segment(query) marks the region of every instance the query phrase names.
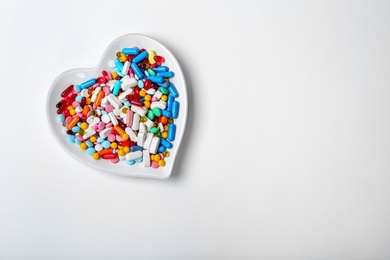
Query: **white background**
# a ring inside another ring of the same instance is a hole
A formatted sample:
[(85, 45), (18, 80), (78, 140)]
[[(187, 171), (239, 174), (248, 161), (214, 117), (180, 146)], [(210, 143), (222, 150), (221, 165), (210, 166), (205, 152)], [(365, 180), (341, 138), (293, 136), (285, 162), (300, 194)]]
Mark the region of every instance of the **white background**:
[[(323, 259), (390, 259), (390, 86), (390, 3), (386, 1), (113, 1), (4, 1), (0, 2), (1, 147), (0, 158), (0, 259)], [(68, 156), (51, 136), (46, 122), (45, 105), (46, 96), (53, 79), (65, 70), (77, 67), (94, 67), (105, 49), (112, 40), (126, 33), (142, 33), (158, 40), (172, 50), (183, 67), (189, 90), (189, 116), (185, 140), (172, 177), (166, 181), (159, 180), (119, 177), (91, 169)]]

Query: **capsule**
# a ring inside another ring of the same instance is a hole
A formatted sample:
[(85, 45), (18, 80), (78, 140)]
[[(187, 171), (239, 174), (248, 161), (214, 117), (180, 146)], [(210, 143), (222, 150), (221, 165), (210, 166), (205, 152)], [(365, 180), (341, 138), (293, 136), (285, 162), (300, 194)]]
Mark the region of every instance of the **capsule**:
[(136, 63), (132, 62), (131, 67), (137, 77), (142, 80), (143, 78), (144, 80), (145, 76), (141, 70)]
[(137, 56), (132, 59), (132, 63), (138, 63), (142, 61), (146, 58), (148, 57), (148, 53), (145, 51), (140, 53)]
[(118, 155), (113, 153), (109, 153), (101, 155), (102, 158), (105, 159), (117, 159), (118, 157)]
[(72, 85), (68, 86), (61, 94), (61, 97), (64, 97), (71, 93), (72, 89), (73, 91), (74, 85)]
[(132, 48), (124, 48), (122, 49), (122, 53), (126, 55), (138, 55), (139, 53), (139, 49), (134, 47)]
[(176, 125), (174, 124), (169, 124), (168, 127), (168, 138), (166, 138), (170, 141), (174, 141), (175, 139), (176, 129)]
[(116, 96), (118, 96), (119, 92), (121, 88), (121, 84), (122, 82), (118, 80), (115, 82), (115, 84), (112, 90), (112, 94)]
[(158, 67), (154, 67), (153, 70), (156, 72), (165, 72), (169, 71), (169, 68), (166, 66), (156, 66)]
[(164, 82), (164, 78), (160, 76), (149, 76), (148, 79), (155, 83), (162, 83)]
[(169, 78), (174, 77), (174, 72), (170, 71), (165, 71), (167, 72), (157, 72), (157, 76), (166, 77), (164, 78)]
[(98, 106), (100, 106), (102, 100), (105, 94), (104, 91), (99, 91), (99, 92), (96, 97), (95, 101), (95, 105)]
[(96, 80), (97, 79), (93, 78), (80, 84), (80, 89), (84, 89), (88, 88), (92, 86), (96, 83)]
[(179, 108), (180, 106), (178, 101), (173, 101), (172, 104), (172, 118), (177, 119), (178, 117), (179, 112)]
[(164, 116), (168, 118), (172, 116), (171, 112), (166, 110), (161, 110), (162, 116)]
[(121, 63), (119, 59), (115, 59), (114, 62), (116, 66), (117, 71), (118, 71), (122, 72), (123, 68), (123, 64)]
[(170, 95), (169, 94), (167, 102), (167, 106), (166, 110), (168, 111), (172, 111), (172, 104), (174, 100), (174, 97)]
[(69, 130), (70, 130), (77, 124), (80, 119), (78, 116), (74, 116), (70, 122), (68, 123), (67, 128)]
[(179, 97), (179, 94), (176, 88), (172, 82), (169, 82), (169, 86), (168, 88), (170, 95), (171, 95), (175, 98)]
[(171, 149), (173, 146), (171, 143), (163, 138), (161, 138), (160, 143), (160, 144), (169, 149)]
[(143, 151), (143, 147), (135, 145), (136, 146), (131, 146), (130, 149), (131, 152), (139, 151)]

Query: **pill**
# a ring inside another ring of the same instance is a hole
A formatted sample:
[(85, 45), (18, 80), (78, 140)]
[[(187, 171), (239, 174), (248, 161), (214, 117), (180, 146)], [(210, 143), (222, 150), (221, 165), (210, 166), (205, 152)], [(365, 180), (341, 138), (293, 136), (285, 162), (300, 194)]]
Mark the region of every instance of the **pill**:
[(128, 78), (130, 79), (123, 80), (121, 85), (122, 89), (123, 90), (127, 90), (138, 85), (138, 81), (134, 78)]
[(143, 147), (145, 150), (149, 150), (152, 140), (154, 136), (155, 135), (151, 133), (147, 133), (147, 135), (144, 142)]
[(167, 71), (165, 72), (157, 72), (157, 76), (165, 77), (166, 78), (170, 78), (174, 76), (174, 73), (171, 71)]
[(125, 132), (128, 134), (131, 141), (136, 142), (138, 140), (137, 136), (133, 130), (129, 127), (127, 127), (126, 129), (125, 127)]
[(142, 147), (144, 144), (145, 139), (146, 137), (146, 133), (144, 132), (139, 132), (138, 135), (137, 141), (137, 145)]
[(112, 128), (110, 127), (108, 128), (103, 129), (105, 130), (100, 131), (99, 136), (102, 138), (107, 138), (111, 132), (112, 130)]
[(173, 146), (171, 143), (163, 138), (162, 138), (160, 142), (161, 144), (162, 145), (169, 149), (171, 149)]
[(130, 66), (130, 62), (128, 61), (126, 61), (123, 66), (122, 73), (124, 75), (126, 75), (128, 72)]
[(171, 96), (175, 98), (179, 97), (179, 94), (176, 88), (172, 82), (170, 82), (170, 84), (168, 88), (170, 95), (173, 95)]
[[(150, 146), (149, 151), (151, 154), (155, 154), (157, 152), (160, 142), (160, 138), (155, 136), (154, 138), (153, 136)], [(162, 140), (164, 140), (163, 138)]]
[[(112, 94), (116, 96), (118, 95), (121, 88), (121, 81), (117, 80), (119, 81), (116, 81), (112, 90)], [(110, 100), (109, 101), (110, 103)]]
[(149, 111), (148, 110), (144, 108), (139, 106), (133, 105), (132, 107), (131, 105), (131, 110), (140, 115), (141, 116), (147, 115), (145, 114)]
[(169, 71), (169, 68), (166, 66), (157, 66), (159, 67), (155, 67), (152, 69), (156, 72), (164, 72)]
[(145, 167), (150, 167), (150, 154), (148, 150), (144, 150), (143, 153), (143, 162)]
[(137, 56), (132, 59), (132, 63), (138, 63), (142, 61), (143, 60), (148, 57), (148, 53), (145, 51), (140, 53)]
[(133, 160), (137, 159), (142, 157), (143, 153), (142, 151), (134, 151), (136, 152), (131, 152), (127, 154), (126, 155), (126, 160), (130, 161)]
[(174, 124), (169, 124), (168, 127), (168, 138), (166, 138), (170, 141), (174, 141), (175, 140), (176, 130), (176, 125)]
[(137, 130), (139, 130), (140, 116), (140, 115), (135, 113), (133, 116), (133, 120), (131, 128), (136, 131)]
[[(146, 77), (145, 76), (141, 70), (136, 63), (131, 63), (131, 65), (130, 65), (132, 70), (133, 70), (135, 74), (138, 78), (138, 79), (142, 79)], [(138, 82), (137, 83), (138, 85)]]
[(96, 79), (94, 78), (92, 79), (91, 79), (80, 84), (79, 88), (81, 89), (80, 92), (83, 89), (88, 88), (92, 86), (96, 83)]
[(164, 82), (164, 78), (160, 76), (149, 76), (148, 79), (155, 83), (160, 83)]
[(106, 98), (107, 98), (107, 100), (111, 105), (117, 109), (121, 108), (123, 105), (121, 101), (115, 96), (113, 94), (109, 94)]
[(139, 53), (139, 49), (137, 48), (123, 48), (122, 51), (123, 54), (130, 55), (137, 55)]
[(179, 110), (179, 102), (177, 101), (173, 101), (172, 106), (172, 117), (173, 119), (177, 119), (178, 118)]

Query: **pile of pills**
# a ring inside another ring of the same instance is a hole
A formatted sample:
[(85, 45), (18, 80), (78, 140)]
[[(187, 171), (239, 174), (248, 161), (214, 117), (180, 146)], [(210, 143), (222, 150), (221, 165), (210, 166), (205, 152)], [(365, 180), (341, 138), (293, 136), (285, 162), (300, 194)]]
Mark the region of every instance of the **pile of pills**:
[(108, 62), (113, 72), (102, 71), (100, 76), (88, 80), (78, 85), (70, 85), (61, 94), (62, 99), (56, 104), (58, 117), (58, 121), (64, 126), (69, 142), (76, 144), (95, 160), (104, 159), (114, 163), (124, 161), (129, 165), (142, 162), (145, 167), (157, 168), (165, 166), (165, 160), (170, 155), (169, 151), (173, 146), (172, 141), (175, 141), (176, 127), (174, 120), (178, 118), (179, 112), (178, 91), (170, 80), (175, 74), (162, 64), (166, 61), (162, 56), (158, 56), (153, 50), (140, 49), (136, 47), (130, 47), (116, 53), (117, 58)]

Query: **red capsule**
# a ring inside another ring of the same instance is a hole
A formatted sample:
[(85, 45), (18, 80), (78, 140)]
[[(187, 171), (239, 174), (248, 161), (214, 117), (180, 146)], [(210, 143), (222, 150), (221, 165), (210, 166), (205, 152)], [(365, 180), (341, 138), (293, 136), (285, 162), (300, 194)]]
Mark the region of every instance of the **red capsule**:
[(97, 78), (97, 82), (101, 84), (105, 84), (107, 81), (107, 77), (106, 79), (103, 75), (103, 77), (99, 77)]
[(100, 156), (104, 159), (114, 159), (118, 158), (118, 155), (116, 154), (110, 153), (106, 153), (108, 154), (104, 154)]
[(69, 112), (70, 111), (64, 109), (67, 107), (67, 102), (65, 102), (61, 103), (61, 104), (57, 110), (57, 114), (60, 114), (64, 112), (64, 110)]
[(69, 117), (70, 115), (70, 111), (68, 109), (64, 109), (64, 112), (63, 112), (65, 116), (65, 117)]
[(71, 94), (73, 95), (67, 96), (64, 98), (66, 102), (67, 102), (70, 103), (68, 102), (73, 102), (77, 96), (77, 94), (75, 93)]
[(136, 143), (130, 140), (128, 140), (124, 141), (118, 142), (119, 145), (124, 146), (128, 146), (130, 147), (136, 145)]
[(134, 100), (129, 102), (133, 105), (142, 107), (144, 105), (143, 102), (135, 101)]
[(58, 108), (64, 103), (66, 103), (66, 101), (67, 100), (63, 99), (56, 104), (56, 108)]
[(71, 85), (65, 89), (61, 94), (61, 97), (63, 97), (67, 96), (73, 91), (74, 87), (74, 85)]
[(135, 56), (136, 55), (134, 55), (127, 55), (127, 59), (130, 63), (132, 60)]

